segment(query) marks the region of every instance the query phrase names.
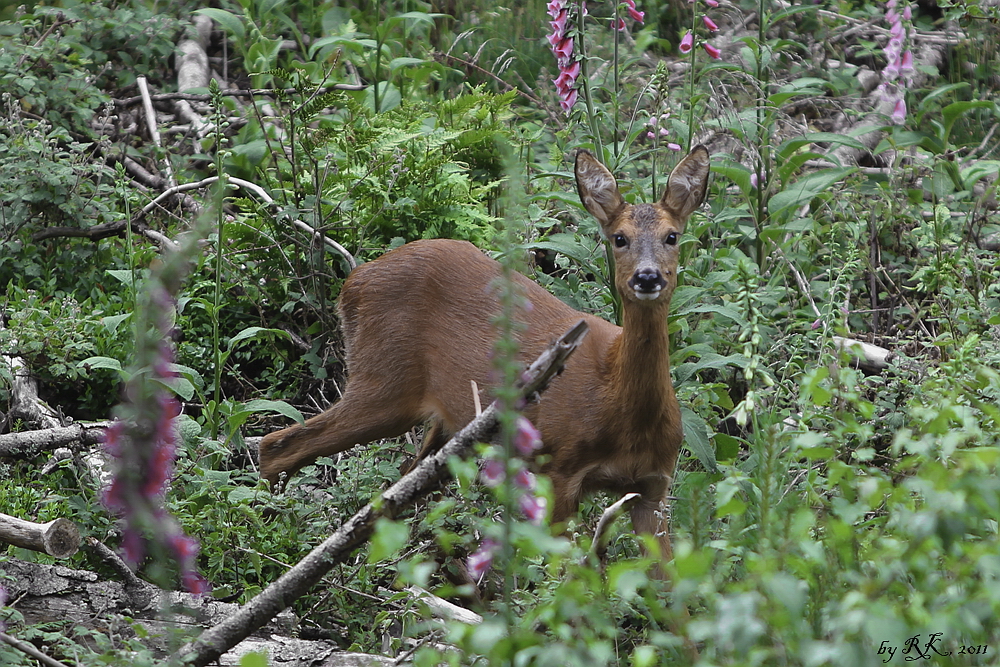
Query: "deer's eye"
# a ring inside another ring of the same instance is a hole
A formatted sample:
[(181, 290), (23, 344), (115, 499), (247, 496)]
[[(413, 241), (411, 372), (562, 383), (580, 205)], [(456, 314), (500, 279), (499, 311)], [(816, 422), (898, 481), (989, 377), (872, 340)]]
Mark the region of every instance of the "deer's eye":
[(620, 234), (616, 234), (613, 236), (613, 240), (615, 247), (620, 248), (625, 248), (628, 244), (628, 239), (624, 235)]
[(677, 242), (677, 234), (671, 231), (666, 237), (664, 242), (668, 245), (675, 245)]

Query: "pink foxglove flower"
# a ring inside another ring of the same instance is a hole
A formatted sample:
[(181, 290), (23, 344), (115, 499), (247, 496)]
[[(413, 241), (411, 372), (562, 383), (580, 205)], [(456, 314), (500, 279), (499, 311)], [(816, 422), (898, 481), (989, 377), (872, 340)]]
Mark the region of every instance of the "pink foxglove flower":
[[(570, 4), (568, 0), (552, 0), (547, 6), (549, 15), (553, 20), (549, 22), (553, 32), (546, 36), (556, 60), (561, 74), (553, 81), (560, 99), (560, 105), (564, 112), (569, 113), (575, 104), (578, 94), (575, 88), (575, 82), (580, 72), (580, 63), (573, 60), (574, 39), (568, 35), (568, 27), (570, 12)], [(584, 16), (586, 11), (584, 6)]]
[(514, 445), (519, 455), (526, 457), (532, 455), (535, 450), (539, 449), (542, 445), (541, 434), (531, 423), (527, 418), (519, 416), (516, 421), (516, 429), (514, 437)]
[(479, 549), (468, 558), (467, 565), (470, 572), (474, 578), (479, 579), (490, 569), (494, 555), (499, 549), (500, 544), (488, 538), (483, 540)]
[[(891, 0), (887, 5), (886, 19), (889, 23), (889, 39), (882, 52), (887, 63), (882, 72), (883, 83), (879, 86), (880, 100), (883, 104), (891, 104), (893, 109), (890, 118), (893, 124), (900, 125), (904, 123), (906, 115), (905, 93), (906, 87), (915, 74), (912, 50), (904, 50), (910, 40), (910, 31), (909, 22), (912, 16), (912, 11), (908, 2), (899, 3), (895, 0)], [(903, 78), (897, 82), (902, 73)]]
[(706, 42), (703, 46), (707, 54), (714, 59), (721, 59), (721, 51), (716, 47)]
[(515, 475), (513, 481), (516, 486), (529, 491), (533, 491), (536, 486), (536, 480), (534, 474), (527, 470), (521, 469)]
[(172, 474), (178, 440), (174, 422), (182, 409), (178, 401), (164, 391), (163, 384), (176, 376), (172, 366), (173, 354), (169, 343), (175, 305), (173, 295), (167, 287), (180, 284), (184, 271), (182, 263), (168, 258), (152, 275), (141, 308), (136, 311), (139, 333), (136, 337), (135, 366), (152, 370), (149, 374), (134, 374), (125, 387), (123, 404), (118, 408), (119, 418), (105, 433), (105, 448), (114, 461), (114, 477), (103, 493), (103, 500), (108, 508), (121, 516), (123, 524), (121, 547), (125, 560), (132, 565), (138, 564), (145, 556), (151, 543), (161, 545), (178, 563), (183, 585), (192, 593), (203, 594), (208, 591), (208, 582), (196, 573), (197, 541), (184, 535), (180, 526), (163, 508), (163, 497)]
[(690, 30), (682, 39), (679, 46), (681, 53), (687, 54), (692, 50), (694, 42), (694, 35)]
[(506, 476), (505, 465), (503, 461), (496, 459), (490, 459), (484, 464), (480, 474), (481, 480), (487, 487), (494, 488), (502, 484)]
[(915, 70), (914, 68), (912, 51), (908, 50), (902, 54), (900, 66), (899, 67), (901, 72), (908, 76), (912, 75)]
[(906, 116), (906, 107), (905, 100), (901, 97), (896, 100), (893, 112), (891, 117), (894, 124), (899, 125), (904, 123)]
[(708, 15), (703, 16), (703, 21), (705, 25), (711, 32), (715, 32), (719, 30), (717, 25)]
[(546, 498), (527, 493), (520, 498), (519, 505), (521, 510), (530, 523), (534, 525), (539, 525), (545, 520), (547, 505)]

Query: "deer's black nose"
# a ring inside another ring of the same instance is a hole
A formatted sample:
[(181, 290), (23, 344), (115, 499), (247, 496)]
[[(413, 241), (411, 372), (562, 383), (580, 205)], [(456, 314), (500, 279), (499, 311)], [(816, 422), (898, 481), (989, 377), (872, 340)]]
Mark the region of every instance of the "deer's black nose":
[(664, 287), (666, 283), (660, 271), (656, 269), (639, 269), (629, 281), (629, 286), (638, 293), (644, 293), (648, 294), (657, 293)]

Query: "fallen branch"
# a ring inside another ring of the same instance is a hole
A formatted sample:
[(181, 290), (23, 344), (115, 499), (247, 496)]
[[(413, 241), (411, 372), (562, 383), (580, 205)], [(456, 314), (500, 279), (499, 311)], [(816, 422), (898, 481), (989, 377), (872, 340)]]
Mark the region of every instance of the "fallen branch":
[[(210, 79), (209, 59), (206, 50), (210, 42), (212, 27), (212, 20), (203, 14), (193, 18), (193, 34), (179, 42), (175, 59), (177, 74), (177, 91), (208, 87)], [(174, 108), (178, 116), (189, 124), (199, 138), (206, 136), (211, 128), (193, 108), (187, 100), (179, 99), (174, 101)]]
[[(320, 545), (237, 612), (201, 635), (197, 640), (182, 647), (174, 656), (179, 662), (196, 667), (203, 667), (214, 661), (313, 587), (335, 565), (368, 540), (374, 530), (376, 520), (381, 517), (392, 518), (419, 498), (438, 487), (447, 474), (447, 462), (451, 456), (466, 456), (474, 442), (490, 441), (498, 427), (496, 403), (492, 403), (484, 412), (463, 428), (436, 453), (424, 459), (378, 498), (365, 506)], [(533, 399), (562, 368), (566, 360), (583, 338), (588, 327), (582, 319), (557, 341), (544, 351), (525, 373), (521, 394), (526, 399)]]
[[(143, 101), (144, 116), (146, 121), (148, 131), (158, 151), (162, 148), (162, 143), (158, 127), (156, 115), (151, 101), (147, 83), (145, 76), (137, 76), (137, 82)], [(163, 161), (164, 171), (167, 180), (172, 186), (175, 182), (175, 180), (169, 158), (169, 156), (164, 156)]]
[(591, 549), (591, 553), (599, 562), (603, 561), (606, 554), (608, 542), (610, 538), (609, 528), (618, 517), (633, 506), (642, 496), (638, 493), (628, 493), (616, 502), (605, 509), (596, 527)]
[(103, 441), (104, 429), (111, 425), (110, 421), (87, 423), (76, 423), (66, 426), (12, 433), (0, 434), (0, 457), (25, 454), (32, 455), (42, 451), (56, 448), (77, 441), (90, 445), (96, 444)]
[(56, 558), (66, 558), (76, 553), (81, 541), (79, 530), (74, 523), (64, 518), (59, 518), (44, 524), (35, 523), (5, 514), (0, 513), (0, 541), (23, 548), (47, 554)]
[(832, 336), (833, 342), (836, 348), (847, 352), (860, 369), (872, 372), (879, 372), (887, 367), (896, 355), (890, 350), (868, 343), (838, 336)]
[(403, 589), (427, 607), (433, 617), (448, 620), (455, 620), (470, 625), (477, 625), (483, 622), (482, 616), (470, 610), (443, 599), (422, 588), (415, 586), (410, 586)]
[(40, 651), (32, 644), (17, 639), (5, 633), (0, 632), (0, 640), (7, 644), (28, 655), (44, 665), (51, 667), (68, 667), (66, 664), (54, 659)]

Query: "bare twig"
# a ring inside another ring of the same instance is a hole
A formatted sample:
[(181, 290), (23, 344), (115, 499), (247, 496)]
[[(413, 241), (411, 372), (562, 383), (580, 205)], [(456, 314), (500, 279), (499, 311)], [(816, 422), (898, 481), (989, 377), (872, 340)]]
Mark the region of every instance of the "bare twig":
[(628, 493), (616, 502), (605, 509), (596, 527), (590, 554), (596, 557), (599, 562), (603, 560), (606, 554), (607, 546), (610, 538), (609, 533), (609, 528), (618, 517), (633, 506), (642, 496), (638, 493)]
[(51, 657), (40, 651), (33, 645), (15, 638), (5, 633), (0, 632), (0, 640), (22, 652), (30, 656), (44, 665), (51, 667), (68, 667), (67, 665)]
[[(143, 106), (148, 130), (153, 141), (158, 150), (162, 148), (162, 144), (155, 114), (149, 92), (147, 82), (145, 77), (141, 75), (137, 77), (137, 84), (139, 88), (143, 102)], [(163, 162), (164, 170), (168, 182), (172, 185), (176, 183), (168, 156), (164, 156)]]
[(460, 64), (464, 67), (475, 71), (486, 77), (490, 78), (497, 82), (505, 91), (514, 91), (540, 107), (544, 106), (543, 102), (535, 96), (508, 83), (491, 72), (471, 62), (462, 59), (447, 53), (436, 52), (432, 57), (439, 62), (446, 60), (453, 61)]
[[(286, 94), (294, 94), (302, 91), (295, 88), (288, 88), (284, 89), (252, 89), (226, 90), (220, 91), (220, 95), (232, 97), (251, 97), (263, 95)], [(207, 94), (181, 93), (165, 93), (150, 96), (150, 100), (154, 102), (165, 101), (175, 101), (179, 100), (207, 102), (211, 100), (211, 95)], [(368, 86), (361, 84), (333, 84), (320, 89), (321, 93), (337, 90), (352, 91), (364, 90)], [(113, 100), (117, 106), (127, 107), (142, 102), (142, 95), (127, 98)]]

